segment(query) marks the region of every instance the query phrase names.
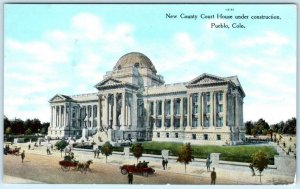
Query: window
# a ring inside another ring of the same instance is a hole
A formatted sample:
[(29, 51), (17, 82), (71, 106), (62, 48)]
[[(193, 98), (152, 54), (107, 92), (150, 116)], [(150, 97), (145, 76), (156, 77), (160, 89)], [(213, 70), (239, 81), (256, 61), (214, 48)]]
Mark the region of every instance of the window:
[(221, 104), (220, 103), (217, 107), (217, 112), (223, 112), (223, 105)]
[(187, 113), (187, 98), (183, 98), (183, 114), (186, 115)]
[(198, 94), (193, 94), (192, 97), (192, 114), (194, 114), (198, 113)]
[(161, 133), (157, 132), (157, 138), (160, 138), (160, 134)]
[(175, 118), (174, 121), (174, 126), (175, 128), (179, 128), (180, 126), (180, 119), (179, 118)]
[(175, 138), (178, 138), (178, 133), (175, 133)]
[(135, 63), (134, 66), (135, 68), (139, 68), (140, 66), (140, 64), (139, 63)]
[(187, 118), (185, 117), (183, 121), (183, 126), (186, 127), (187, 125)]
[(92, 109), (91, 105), (88, 105), (88, 117), (91, 117), (91, 113)]
[(167, 100), (165, 103), (165, 111), (166, 115), (170, 115), (171, 101), (172, 100)]
[(156, 125), (157, 127), (161, 127), (161, 121), (162, 123), (161, 119), (157, 119)]
[(195, 140), (196, 140), (196, 134), (192, 134), (192, 139)]
[(198, 125), (198, 118), (192, 118), (192, 127), (197, 127)]
[(210, 93), (206, 93), (206, 101), (209, 102), (210, 102)]
[(180, 101), (182, 101), (178, 98), (174, 100), (174, 112), (175, 110), (174, 114), (176, 115), (179, 115), (180, 113)]
[(204, 140), (208, 140), (208, 134), (204, 134)]
[(206, 113), (210, 113), (210, 105), (207, 105), (206, 112)]
[(169, 133), (166, 133), (166, 138), (169, 138)]
[(171, 120), (169, 119), (165, 119), (165, 127), (170, 127), (171, 125)]
[(219, 134), (217, 134), (217, 140), (221, 140), (221, 135)]
[(93, 107), (93, 118), (97, 117), (97, 106), (95, 104)]
[(97, 120), (93, 120), (93, 127), (97, 127)]
[(217, 127), (222, 127), (223, 125), (223, 117), (218, 117), (217, 122)]
[(157, 104), (157, 115), (162, 115), (162, 101), (158, 101)]
[(210, 126), (210, 122), (209, 117), (206, 117), (205, 120), (204, 125), (205, 127), (209, 127)]
[(217, 95), (217, 101), (219, 102), (223, 101), (223, 93), (222, 92), (218, 92)]
[(150, 115), (153, 115), (154, 113), (154, 102), (150, 102)]
[(151, 128), (155, 127), (154, 126), (154, 119), (152, 118), (151, 117), (149, 122), (151, 123), (149, 123)]

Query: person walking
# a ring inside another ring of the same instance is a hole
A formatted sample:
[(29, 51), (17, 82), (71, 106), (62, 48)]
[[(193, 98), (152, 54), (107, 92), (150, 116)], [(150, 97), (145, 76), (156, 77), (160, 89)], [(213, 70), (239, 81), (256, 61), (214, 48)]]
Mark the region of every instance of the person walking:
[(208, 171), (210, 171), (210, 166), (212, 162), (210, 159), (210, 157), (208, 157), (206, 161), (207, 172)]
[(97, 149), (94, 149), (94, 158), (96, 158), (97, 153)]
[(97, 158), (99, 158), (100, 152), (99, 148), (97, 148)]
[(216, 179), (216, 174), (215, 169), (213, 166), (213, 171), (211, 173), (211, 185), (215, 185)]
[(249, 166), (249, 168), (250, 168), (252, 172), (252, 176), (255, 176), (255, 172), (252, 162)]
[(163, 170), (165, 170), (165, 162), (164, 158), (162, 158), (162, 162)]
[(29, 151), (31, 147), (31, 144), (29, 144), (28, 147)]
[(132, 184), (133, 182), (133, 173), (130, 171), (128, 174), (128, 184)]
[(25, 157), (25, 150), (23, 150), (23, 152), (21, 154), (22, 164)]
[(168, 159), (166, 159), (165, 162), (165, 168), (168, 169)]

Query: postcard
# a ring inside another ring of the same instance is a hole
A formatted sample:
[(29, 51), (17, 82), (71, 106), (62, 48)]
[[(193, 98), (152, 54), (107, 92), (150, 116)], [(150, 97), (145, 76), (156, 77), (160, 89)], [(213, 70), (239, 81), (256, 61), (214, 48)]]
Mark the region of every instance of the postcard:
[(134, 4), (63, 4), (5, 3), (4, 8), (4, 105), (3, 140), (3, 184), (67, 184), (92, 184), (109, 186), (150, 185), (160, 186), (165, 185), (239, 185), (289, 185), (295, 183), (296, 169), (296, 110), (297, 44), (297, 4)]

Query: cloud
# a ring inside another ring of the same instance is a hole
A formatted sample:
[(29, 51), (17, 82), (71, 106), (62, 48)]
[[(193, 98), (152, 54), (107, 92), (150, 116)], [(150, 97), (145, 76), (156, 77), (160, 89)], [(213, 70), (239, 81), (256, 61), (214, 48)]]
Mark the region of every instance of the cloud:
[(269, 45), (282, 46), (287, 44), (290, 42), (288, 38), (275, 32), (271, 31), (267, 31), (261, 36), (253, 36), (242, 39), (238, 42), (237, 41), (237, 46), (242, 47), (254, 47), (260, 45)]

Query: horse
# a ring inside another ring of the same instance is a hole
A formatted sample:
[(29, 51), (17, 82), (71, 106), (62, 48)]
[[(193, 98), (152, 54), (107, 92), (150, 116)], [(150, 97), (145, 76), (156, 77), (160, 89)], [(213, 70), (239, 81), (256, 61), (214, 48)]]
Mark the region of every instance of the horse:
[(85, 173), (89, 170), (91, 173), (91, 169), (89, 167), (91, 163), (92, 165), (93, 161), (91, 160), (89, 160), (85, 163), (78, 163), (77, 168), (77, 170), (81, 171), (82, 174), (84, 172)]

